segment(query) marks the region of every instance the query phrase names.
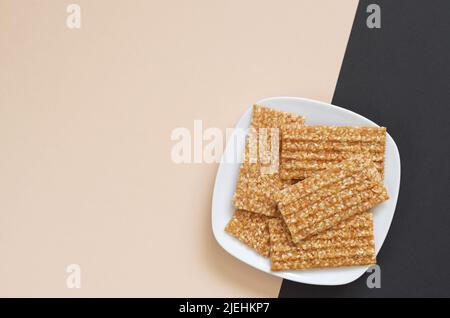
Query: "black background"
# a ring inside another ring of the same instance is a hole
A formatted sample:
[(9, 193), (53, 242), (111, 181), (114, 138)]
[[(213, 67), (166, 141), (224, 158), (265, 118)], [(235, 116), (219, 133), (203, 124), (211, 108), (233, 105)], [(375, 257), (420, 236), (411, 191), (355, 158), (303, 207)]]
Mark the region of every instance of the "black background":
[[(400, 193), (392, 226), (377, 259), (381, 269), (381, 289), (370, 289), (366, 286), (367, 274), (350, 284), (342, 286), (315, 286), (283, 281), (279, 297), (385, 297), (450, 296), (450, 204), (449, 200), (450, 154), (450, 0), (419, 1), (407, 0), (360, 1), (332, 103), (352, 110), (386, 127), (399, 148), (402, 168)], [(381, 29), (369, 29), (366, 25), (367, 14), (366, 9), (371, 2), (381, 6)]]

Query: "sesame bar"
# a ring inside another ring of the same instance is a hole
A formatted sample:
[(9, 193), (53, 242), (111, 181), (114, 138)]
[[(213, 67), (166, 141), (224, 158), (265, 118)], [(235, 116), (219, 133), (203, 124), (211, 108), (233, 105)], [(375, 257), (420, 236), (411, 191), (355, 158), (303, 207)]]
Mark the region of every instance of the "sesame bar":
[(299, 243), (306, 238), (326, 230), (354, 215), (367, 211), (376, 205), (388, 199), (388, 194), (382, 182), (382, 178), (373, 162), (367, 157), (360, 155), (356, 155), (302, 181), (281, 190), (276, 196), (279, 210), (288, 228), (295, 243)]
[(267, 221), (269, 225), (270, 245), (270, 256), (272, 263), (271, 269), (275, 271), (331, 267), (376, 264), (372, 214), (367, 212), (354, 216), (341, 223), (337, 226), (322, 233), (305, 240), (296, 245), (291, 239), (290, 233), (282, 219), (278, 218), (274, 218)]
[(285, 126), (282, 130), (282, 139), (280, 172), (280, 176), (283, 180), (296, 179), (302, 180), (343, 160), (354, 154), (361, 153), (366, 153), (374, 163), (381, 175), (384, 175), (384, 163), (386, 132), (386, 128), (382, 127), (358, 127), (336, 126), (309, 126), (297, 127)]
[[(262, 137), (260, 133), (264, 127), (268, 143), (268, 152), (273, 146), (271, 141), (273, 137), (279, 138), (279, 131), (282, 126), (297, 128), (304, 124), (304, 117), (255, 105), (254, 104), (253, 109), (251, 128), (255, 130), (256, 138), (251, 139), (247, 138), (245, 149), (245, 157), (240, 169), (240, 173), (237, 184), (235, 193), (233, 198), (233, 202), (236, 209), (249, 211), (263, 214), (269, 216), (274, 216), (277, 212), (276, 204), (274, 197), (279, 190), (290, 183), (281, 180), (278, 172), (279, 156), (279, 151), (276, 151), (276, 158), (270, 158), (270, 163), (261, 162), (260, 158), (254, 163), (250, 158), (250, 143), (254, 148), (254, 153), (260, 154), (259, 144), (258, 140)], [(267, 168), (275, 163), (276, 169), (266, 174)]]
[(263, 256), (269, 257), (270, 251), (269, 233), (268, 222), (270, 218), (262, 214), (249, 212), (241, 210), (237, 210), (227, 225), (225, 231), (236, 238), (243, 243), (254, 249)]

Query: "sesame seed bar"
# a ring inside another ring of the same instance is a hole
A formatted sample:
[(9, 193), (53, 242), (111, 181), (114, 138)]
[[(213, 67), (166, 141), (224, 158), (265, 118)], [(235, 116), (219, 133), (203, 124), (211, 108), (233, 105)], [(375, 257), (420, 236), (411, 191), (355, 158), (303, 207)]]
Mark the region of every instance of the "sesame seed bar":
[(301, 180), (329, 167), (334, 164), (346, 159), (353, 154), (362, 153), (367, 153), (376, 166), (382, 176), (384, 173), (384, 161), (386, 132), (386, 128), (382, 127), (358, 127), (336, 126), (314, 126), (292, 127), (287, 126), (282, 128), (282, 142), (280, 172), (280, 176), (283, 180), (296, 179)]
[(275, 271), (314, 268), (332, 267), (375, 264), (376, 262), (372, 215), (369, 211), (354, 216), (341, 223), (334, 228), (305, 240), (298, 244), (294, 243), (286, 226), (282, 219), (277, 218), (273, 218), (267, 221), (269, 225), (270, 245), (270, 256), (272, 263), (271, 269)]
[[(277, 211), (276, 203), (274, 199), (275, 194), (282, 188), (289, 183), (281, 180), (278, 172), (279, 154), (277, 151), (277, 158), (271, 158), (271, 162), (267, 163), (259, 161), (253, 162), (249, 159), (251, 139), (247, 138), (245, 149), (245, 157), (240, 169), (240, 174), (233, 199), (233, 202), (236, 209), (249, 211), (270, 216), (276, 215)], [(274, 133), (278, 134), (282, 126), (297, 128), (304, 124), (304, 117), (255, 105), (254, 104), (251, 125), (257, 135), (253, 142), (260, 139), (260, 129), (266, 128), (268, 148), (269, 153), (272, 146), (271, 139)], [(266, 173), (263, 169), (275, 163), (277, 170)], [(259, 142), (252, 145), (257, 148), (255, 152), (259, 154)]]
[(368, 158), (362, 155), (355, 155), (348, 159), (343, 161), (302, 181), (281, 190), (276, 196), (279, 210), (291, 234), (293, 242), (298, 243), (312, 235), (317, 234), (334, 226), (352, 216), (366, 211), (378, 204), (388, 199), (388, 194), (382, 182), (382, 178), (373, 162)]
[(269, 233), (268, 222), (270, 218), (264, 215), (241, 210), (237, 210), (227, 225), (225, 229), (227, 233), (235, 237), (240, 241), (254, 249), (263, 256), (269, 257), (270, 251)]

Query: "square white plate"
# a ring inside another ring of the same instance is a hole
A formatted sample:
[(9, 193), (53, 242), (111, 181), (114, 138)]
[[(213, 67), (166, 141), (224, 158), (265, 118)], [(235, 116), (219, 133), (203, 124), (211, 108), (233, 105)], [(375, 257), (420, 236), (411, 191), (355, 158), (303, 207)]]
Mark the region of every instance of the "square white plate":
[[(270, 270), (270, 260), (259, 255), (255, 251), (224, 232), (224, 228), (234, 213), (232, 198), (238, 177), (240, 162), (229, 163), (222, 160), (217, 173), (213, 195), (212, 206), (212, 226), (214, 235), (219, 244), (228, 252), (235, 257), (257, 269), (282, 278), (298, 282), (320, 285), (340, 285), (349, 283), (357, 279), (367, 270), (369, 266), (360, 266), (307, 270), (299, 270), (275, 272)], [(290, 97), (274, 97), (261, 100), (257, 104), (305, 116), (307, 125), (366, 126), (379, 127), (375, 123), (360, 115), (346, 109), (322, 102), (307, 99)], [(400, 157), (396, 144), (389, 134), (387, 133), (385, 161), (385, 185), (391, 198), (371, 210), (374, 216), (374, 229), (376, 253), (378, 253), (387, 235), (395, 210), (400, 184)], [(241, 137), (237, 145), (228, 144), (223, 155), (228, 156), (233, 155), (234, 151), (243, 154), (245, 142)], [(235, 128), (248, 129), (251, 119), (252, 107), (250, 107), (240, 119)], [(231, 137), (235, 137), (236, 129)]]

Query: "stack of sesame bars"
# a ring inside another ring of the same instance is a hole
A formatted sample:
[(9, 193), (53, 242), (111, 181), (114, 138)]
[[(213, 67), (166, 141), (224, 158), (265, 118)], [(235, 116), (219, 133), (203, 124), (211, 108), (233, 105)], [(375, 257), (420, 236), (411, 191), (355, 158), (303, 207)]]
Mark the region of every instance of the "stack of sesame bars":
[(254, 105), (250, 129), (254, 132), (251, 139), (247, 136), (244, 160), (241, 166), (233, 201), (236, 211), (224, 230), (265, 257), (270, 257), (273, 271), (376, 264), (372, 213), (370, 209), (389, 198), (383, 183), (386, 129), (382, 127), (305, 126), (305, 117), (256, 105)]

